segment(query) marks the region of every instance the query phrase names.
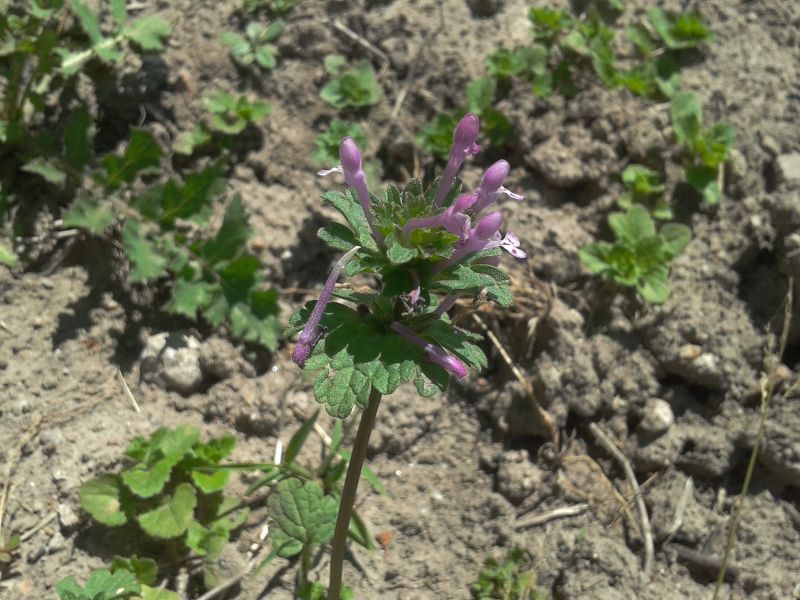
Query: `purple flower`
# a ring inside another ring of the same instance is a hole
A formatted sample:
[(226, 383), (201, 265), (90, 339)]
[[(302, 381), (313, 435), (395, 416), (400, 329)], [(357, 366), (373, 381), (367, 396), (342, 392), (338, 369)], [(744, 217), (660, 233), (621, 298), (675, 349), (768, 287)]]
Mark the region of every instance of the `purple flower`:
[(468, 113), (459, 122), (454, 131), (453, 142), (445, 169), (434, 202), (434, 206), (440, 206), (449, 193), (456, 176), (463, 163), (469, 155), (476, 155), (480, 149), (476, 142), (480, 127), (480, 121), (474, 114)]
[(524, 196), (513, 193), (502, 185), (510, 170), (510, 166), (508, 162), (504, 160), (499, 160), (486, 170), (475, 193), (478, 197), (473, 207), (474, 213), (479, 214), (483, 209), (496, 201), (503, 192), (513, 199), (519, 201), (523, 200)]
[(341, 164), (330, 169), (318, 171), (317, 175), (324, 176), (334, 172), (343, 174), (346, 182), (358, 195), (362, 208), (375, 240), (382, 245), (385, 236), (374, 226), (371, 210), (371, 200), (367, 185), (366, 178), (362, 165), (361, 154), (354, 140), (346, 136), (339, 146), (339, 152)]
[(361, 246), (355, 246), (338, 260), (330, 274), (314, 308), (298, 338), (298, 342), (292, 355), (292, 360), (301, 367), (304, 366), (321, 334), (319, 324), (325, 309), (331, 297), (340, 274), (354, 254), (359, 250)]
[(432, 271), (437, 273), (455, 264), (467, 256), (483, 250), (499, 247), (504, 249), (517, 258), (524, 258), (528, 255), (519, 248), (520, 244), (519, 239), (512, 233), (507, 233), (502, 239), (499, 231), (502, 221), (502, 215), (498, 210), (482, 217), (474, 228), (469, 231), (466, 241), (456, 248), (452, 255), (447, 259), (435, 264)]
[(476, 194), (461, 194), (453, 204), (440, 214), (430, 217), (414, 219), (408, 221), (403, 230), (403, 235), (408, 236), (413, 229), (436, 227), (442, 227), (451, 232), (459, 236), (462, 241), (466, 239), (471, 222), (469, 216), (464, 212), (474, 204), (477, 199)]
[(466, 376), (468, 372), (466, 367), (462, 361), (456, 357), (447, 353), (444, 349), (429, 342), (424, 339), (407, 327), (398, 322), (393, 322), (391, 328), (396, 332), (412, 343), (423, 349), (428, 359), (432, 362), (441, 366), (451, 374), (459, 378)]

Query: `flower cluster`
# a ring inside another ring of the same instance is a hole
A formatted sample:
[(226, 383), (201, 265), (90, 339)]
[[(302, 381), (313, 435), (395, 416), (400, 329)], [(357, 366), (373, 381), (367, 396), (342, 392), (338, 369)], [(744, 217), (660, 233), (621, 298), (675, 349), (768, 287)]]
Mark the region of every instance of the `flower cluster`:
[(504, 194), (520, 202), (523, 198), (502, 186), (511, 169), (508, 161), (500, 160), (488, 167), (474, 192), (464, 193), (457, 174), (467, 158), (478, 153), (479, 119), (468, 113), (457, 125), (450, 154), (443, 174), (435, 188), (425, 191), (417, 180), (410, 182), (402, 192), (390, 186), (379, 197), (370, 193), (362, 166), (360, 149), (350, 137), (340, 143), (340, 164), (317, 174), (340, 173), (351, 190), (350, 196), (334, 193), (325, 197), (347, 218), (349, 229), (341, 225), (321, 230), (320, 236), (333, 247), (346, 252), (334, 267), (318, 300), (306, 317), (298, 316), (290, 332), (299, 330), (299, 324), (305, 319), (292, 359), (299, 365), (305, 367), (324, 331), (323, 316), (333, 295), (343, 295), (336, 285), (341, 273), (367, 273), (381, 275), (379, 291), (369, 295), (343, 297), (368, 306), (374, 321), (384, 337), (396, 334), (413, 347), (430, 363), (457, 377), (464, 377), (468, 370), (462, 358), (474, 366), (483, 360), (472, 350), (466, 333), (452, 326), (446, 314), (458, 297), (475, 294), (484, 288), (490, 289), (501, 304), (510, 302), (506, 275), (498, 269), (502, 249), (519, 258), (527, 257), (514, 233), (501, 234), (502, 216), (500, 211), (486, 211)]

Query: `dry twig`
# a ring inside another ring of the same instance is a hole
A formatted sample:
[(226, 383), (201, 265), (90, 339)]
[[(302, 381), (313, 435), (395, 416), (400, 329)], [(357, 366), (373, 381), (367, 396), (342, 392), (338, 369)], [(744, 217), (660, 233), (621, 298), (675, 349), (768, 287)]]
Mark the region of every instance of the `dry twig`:
[(514, 527), (517, 531), (538, 526), (553, 520), (568, 517), (577, 516), (583, 513), (589, 508), (589, 504), (585, 503), (575, 505), (557, 508), (548, 512), (534, 515), (526, 519), (518, 519)]
[(121, 369), (117, 368), (118, 375), (121, 381), (126, 394), (134, 409), (137, 413), (141, 412), (140, 408), (121, 371)]
[(625, 473), (627, 481), (633, 492), (640, 515), (640, 520), (645, 552), (643, 569), (645, 576), (648, 576), (652, 568), (654, 557), (654, 546), (652, 532), (649, 518), (643, 497), (640, 493), (640, 488), (630, 463), (607, 435), (595, 423), (591, 423), (588, 427), (598, 442), (620, 465)]

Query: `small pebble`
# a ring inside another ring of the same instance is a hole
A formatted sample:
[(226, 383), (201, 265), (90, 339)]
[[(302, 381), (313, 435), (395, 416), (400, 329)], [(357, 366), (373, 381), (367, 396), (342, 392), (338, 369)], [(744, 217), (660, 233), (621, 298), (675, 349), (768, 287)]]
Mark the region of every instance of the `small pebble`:
[(638, 430), (645, 435), (654, 435), (663, 433), (673, 425), (675, 420), (673, 411), (669, 403), (664, 400), (655, 398), (647, 401), (645, 405), (641, 422), (639, 423)]
[(80, 518), (73, 508), (68, 504), (59, 504), (57, 510), (60, 524), (63, 529), (70, 530), (79, 524)]

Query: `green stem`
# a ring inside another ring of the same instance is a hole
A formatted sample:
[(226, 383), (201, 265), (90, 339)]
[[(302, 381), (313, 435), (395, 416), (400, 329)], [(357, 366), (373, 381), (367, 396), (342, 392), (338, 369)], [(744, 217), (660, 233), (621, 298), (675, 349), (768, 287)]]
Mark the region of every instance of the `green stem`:
[(374, 387), (371, 391), (367, 406), (362, 414), (351, 455), (340, 500), (340, 505), (332, 544), (330, 574), (327, 600), (340, 600), (344, 557), (349, 528), (358, 485), (371, 433), (375, 423), (377, 411), (381, 400), (381, 395)]

